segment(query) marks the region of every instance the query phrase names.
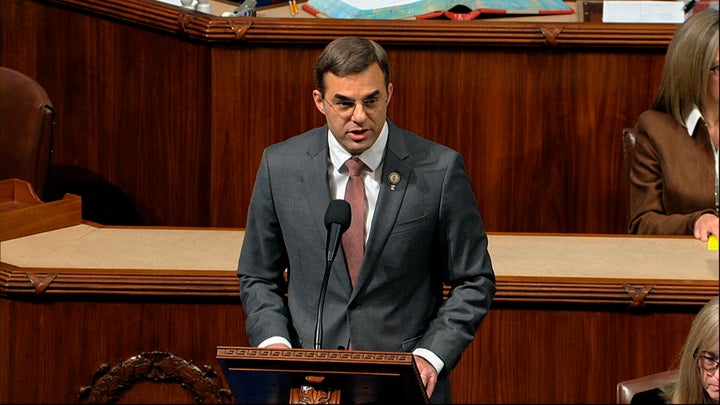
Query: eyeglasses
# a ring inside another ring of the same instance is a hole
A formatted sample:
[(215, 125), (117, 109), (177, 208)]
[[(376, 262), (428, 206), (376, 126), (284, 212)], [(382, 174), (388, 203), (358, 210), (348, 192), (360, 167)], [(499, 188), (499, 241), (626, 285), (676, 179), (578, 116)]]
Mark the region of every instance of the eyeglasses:
[(716, 65), (708, 69), (716, 75), (718, 75), (720, 71), (720, 65)]
[(717, 355), (707, 351), (701, 351), (703, 352), (696, 353), (695, 357), (699, 360), (700, 367), (706, 371), (711, 372), (711, 373), (717, 370), (719, 366), (720, 361)]
[(381, 110), (386, 106), (387, 100), (380, 98), (370, 98), (359, 101), (349, 100), (339, 100), (331, 102), (324, 98), (323, 100), (328, 103), (335, 112), (340, 116), (344, 118), (349, 118), (354, 112), (358, 103), (362, 106), (363, 110), (366, 114), (372, 114)]

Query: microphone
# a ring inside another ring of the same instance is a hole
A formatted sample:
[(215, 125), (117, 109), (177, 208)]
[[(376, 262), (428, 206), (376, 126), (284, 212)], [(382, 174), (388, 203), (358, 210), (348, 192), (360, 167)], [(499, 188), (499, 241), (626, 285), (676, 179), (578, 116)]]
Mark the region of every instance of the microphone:
[(340, 244), (342, 234), (347, 230), (351, 221), (351, 209), (349, 203), (341, 198), (331, 201), (326, 211), (324, 222), (327, 229), (326, 252), (326, 263), (324, 275), (321, 287), (317, 310), (316, 326), (315, 333), (315, 349), (321, 349), (322, 345), (322, 323), (324, 302), (326, 293), (330, 270)]
[(334, 259), (338, 249), (341, 240), (341, 236), (349, 227), (351, 220), (351, 209), (349, 203), (341, 198), (331, 201), (327, 209), (324, 220), (325, 225), (328, 231), (326, 245), (326, 262), (331, 263)]

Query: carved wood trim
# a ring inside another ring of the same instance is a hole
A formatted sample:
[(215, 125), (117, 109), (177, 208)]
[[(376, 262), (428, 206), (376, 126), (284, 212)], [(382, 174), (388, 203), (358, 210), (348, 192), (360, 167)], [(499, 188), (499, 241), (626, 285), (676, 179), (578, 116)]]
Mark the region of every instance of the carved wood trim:
[(367, 37), (384, 43), (446, 46), (450, 44), (456, 45), (565, 47), (584, 46), (597, 47), (610, 46), (614, 48), (631, 47), (666, 47), (678, 25), (674, 24), (611, 24), (580, 22), (574, 23), (522, 22), (506, 23), (477, 20), (462, 22), (453, 22), (438, 20), (360, 20), (312, 18), (222, 17), (191, 11), (157, 1), (139, 0), (34, 0), (80, 10), (96, 15), (124, 21), (188, 38), (211, 43), (246, 42), (273, 42), (324, 43), (348, 33), (367, 32)]
[[(194, 296), (216, 299), (238, 299), (239, 282), (234, 271), (144, 271), (110, 270), (96, 271), (88, 270), (80, 272), (75, 269), (25, 269), (0, 262), (0, 296), (16, 299), (39, 297), (50, 299), (85, 296), (120, 296), (140, 298), (145, 297), (185, 297)], [(497, 290), (493, 303), (533, 302), (547, 303), (614, 304), (631, 308), (664, 305), (702, 305), (720, 292), (720, 286), (714, 281), (656, 280), (581, 278), (498, 276), (496, 282)], [(450, 288), (446, 287), (444, 292), (445, 298), (450, 294)]]
[(280, 360), (285, 359), (295, 361), (304, 360), (311, 361), (322, 361), (327, 364), (332, 363), (344, 363), (348, 361), (360, 364), (372, 364), (385, 363), (392, 365), (399, 363), (412, 362), (412, 354), (404, 352), (384, 352), (368, 351), (334, 350), (290, 349), (285, 350), (250, 347), (219, 346), (217, 349), (217, 356), (243, 360), (263, 358)]
[(135, 384), (142, 381), (177, 384), (192, 394), (197, 403), (233, 403), (233, 397), (229, 390), (223, 388), (221, 383), (212, 367), (206, 365), (201, 368), (190, 362), (165, 351), (153, 351), (138, 354), (112, 367), (107, 364), (101, 365), (94, 375), (92, 385), (80, 388), (79, 399), (81, 403), (97, 404), (102, 403), (115, 403)]
[(637, 309), (652, 306), (702, 305), (717, 295), (720, 289), (716, 281), (659, 280), (655, 279), (637, 280), (625, 279), (559, 278), (501, 277), (497, 280), (498, 291), (492, 302), (503, 303), (532, 302), (553, 304), (562, 303), (615, 305), (631, 309)]
[(290, 388), (290, 404), (340, 404), (341, 394), (340, 390), (323, 387), (320, 385), (303, 385), (297, 388)]

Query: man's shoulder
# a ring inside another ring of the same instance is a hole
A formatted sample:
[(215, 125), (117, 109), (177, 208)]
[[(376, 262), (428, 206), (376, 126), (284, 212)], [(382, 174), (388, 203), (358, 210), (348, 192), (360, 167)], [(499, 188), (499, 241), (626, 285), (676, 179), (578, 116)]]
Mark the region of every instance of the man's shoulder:
[(267, 148), (269, 152), (274, 153), (278, 152), (283, 153), (289, 150), (295, 151), (299, 149), (307, 149), (311, 145), (318, 142), (318, 137), (322, 136), (323, 132), (327, 132), (322, 130), (327, 127), (317, 127), (300, 134), (291, 137), (273, 144)]
[(389, 121), (390, 137), (400, 137), (410, 150), (414, 149), (418, 149), (426, 151), (431, 150), (435, 151), (437, 153), (457, 153), (455, 150), (448, 146), (422, 136), (411, 131), (397, 126)]

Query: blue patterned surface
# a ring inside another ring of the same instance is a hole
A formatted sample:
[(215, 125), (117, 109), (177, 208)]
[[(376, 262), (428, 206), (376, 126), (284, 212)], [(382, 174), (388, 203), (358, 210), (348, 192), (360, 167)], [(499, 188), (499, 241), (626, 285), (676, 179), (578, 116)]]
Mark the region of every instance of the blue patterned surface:
[(573, 12), (562, 0), (423, 0), (404, 5), (384, 7), (372, 10), (364, 10), (356, 8), (340, 0), (309, 0), (307, 5), (331, 18), (382, 19), (395, 19), (406, 18), (450, 9), (456, 6), (465, 6), (472, 10), (482, 9), (484, 10), (503, 11), (514, 14), (537, 14), (542, 11)]

